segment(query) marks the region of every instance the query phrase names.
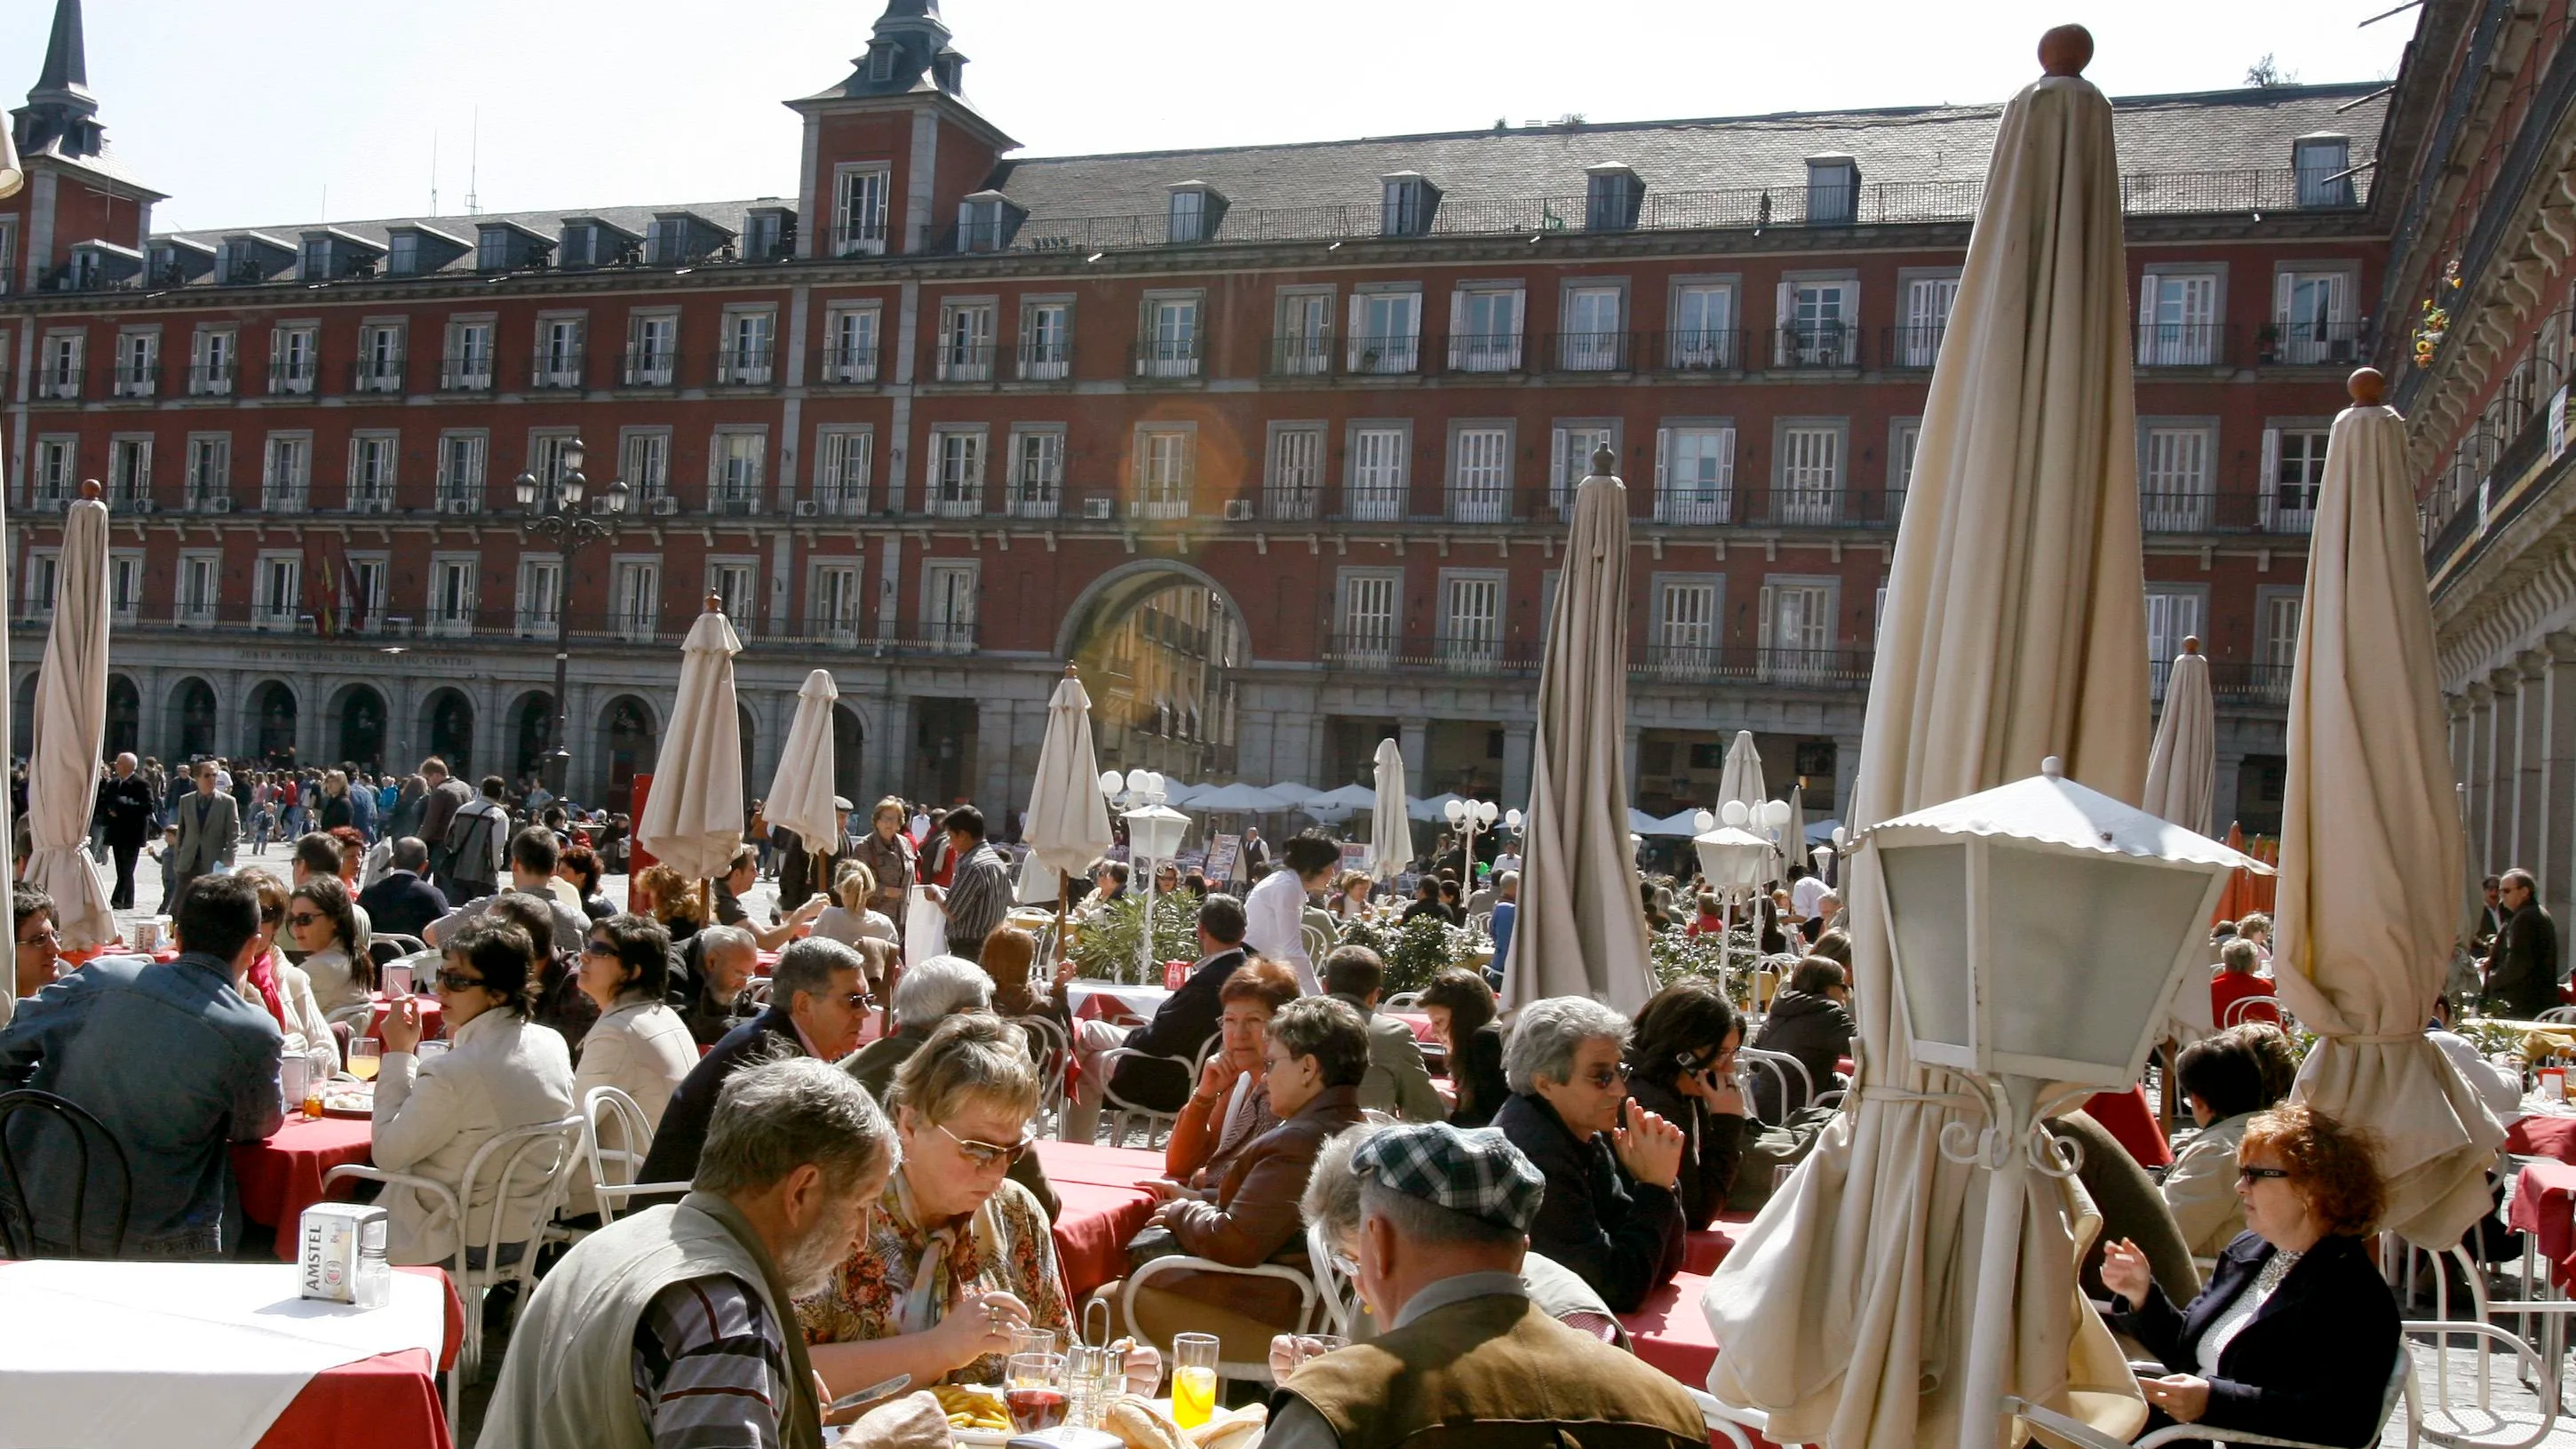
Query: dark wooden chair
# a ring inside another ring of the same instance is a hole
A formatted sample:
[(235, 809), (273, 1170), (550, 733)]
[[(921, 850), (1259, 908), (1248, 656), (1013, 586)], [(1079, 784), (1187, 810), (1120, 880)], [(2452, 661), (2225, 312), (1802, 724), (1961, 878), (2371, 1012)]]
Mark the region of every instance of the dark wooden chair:
[(34, 1215), (26, 1196), (19, 1144), (13, 1139), (19, 1116), (28, 1116), (33, 1130), (71, 1132), (77, 1169), (71, 1184), (72, 1257), (92, 1256), (85, 1250), (99, 1235), (93, 1232), (88, 1199), (93, 1151), (114, 1160), (116, 1189), (112, 1219), (105, 1219), (106, 1259), (122, 1256), (131, 1203), (131, 1170), (125, 1151), (115, 1135), (86, 1110), (61, 1096), (31, 1088), (0, 1093), (0, 1257), (23, 1259), (41, 1256), (34, 1235)]

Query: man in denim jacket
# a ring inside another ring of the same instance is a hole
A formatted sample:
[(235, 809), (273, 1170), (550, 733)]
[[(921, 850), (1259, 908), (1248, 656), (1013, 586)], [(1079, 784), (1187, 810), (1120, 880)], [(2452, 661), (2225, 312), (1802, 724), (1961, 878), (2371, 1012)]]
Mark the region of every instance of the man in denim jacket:
[[(284, 1120), (279, 1078), (281, 1029), (242, 984), (260, 951), (258, 899), (247, 876), (205, 876), (185, 896), (175, 925), (182, 954), (169, 964), (129, 955), (96, 959), (18, 1004), (14, 1020), (0, 1034), (0, 1081), (55, 1093), (88, 1110), (121, 1144), (132, 1190), (121, 1257), (177, 1259), (216, 1258), (225, 1250), (224, 1219), (235, 1214), (228, 1145), (270, 1136)], [(8, 1128), (20, 1163), (39, 1253), (111, 1253), (116, 1184), (115, 1154), (91, 1145), (84, 1222), (70, 1217), (80, 1157), (63, 1124), (20, 1113)]]

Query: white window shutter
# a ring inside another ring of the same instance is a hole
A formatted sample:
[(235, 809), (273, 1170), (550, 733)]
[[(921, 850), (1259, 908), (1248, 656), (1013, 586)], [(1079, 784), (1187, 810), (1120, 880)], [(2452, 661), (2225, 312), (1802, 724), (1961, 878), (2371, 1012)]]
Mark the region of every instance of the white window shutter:
[(2261, 512), (2267, 519), (2271, 511), (2279, 474), (2281, 434), (2279, 429), (2267, 427), (2262, 434), (2261, 460), (2257, 483), (2258, 496), (2261, 500)]
[(1668, 426), (1657, 430), (1654, 481), (1659, 496), (1667, 484), (1669, 467), (1668, 458), (1671, 430)]
[(2292, 320), (2293, 297), (2297, 278), (2292, 272), (2285, 270), (2276, 273), (2276, 288), (2275, 321), (2286, 322)]
[(1785, 280), (1777, 284), (1775, 296), (1774, 363), (1785, 364), (1789, 359), (1789, 338), (1793, 317), (1792, 285)]
[(1766, 583), (1759, 589), (1757, 608), (1759, 616), (1758, 623), (1758, 647), (1768, 651), (1773, 645), (1773, 588)]

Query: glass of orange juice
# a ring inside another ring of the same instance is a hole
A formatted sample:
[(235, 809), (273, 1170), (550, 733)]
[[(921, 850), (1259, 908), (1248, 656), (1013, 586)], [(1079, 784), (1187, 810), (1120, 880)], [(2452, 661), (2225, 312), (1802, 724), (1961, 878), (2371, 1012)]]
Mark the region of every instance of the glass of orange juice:
[(1212, 1417), (1215, 1402), (1219, 1340), (1213, 1335), (1198, 1333), (1180, 1333), (1173, 1340), (1174, 1356), (1172, 1412), (1175, 1424), (1184, 1430), (1202, 1426)]
[(380, 1040), (371, 1037), (352, 1039), (347, 1066), (351, 1075), (361, 1080), (372, 1081), (377, 1077), (381, 1062), (382, 1048)]

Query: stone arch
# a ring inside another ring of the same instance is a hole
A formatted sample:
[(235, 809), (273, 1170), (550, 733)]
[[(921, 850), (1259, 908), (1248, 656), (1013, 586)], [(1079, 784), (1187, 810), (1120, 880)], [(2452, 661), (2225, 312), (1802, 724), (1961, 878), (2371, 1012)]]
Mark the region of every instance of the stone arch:
[(535, 774), (546, 780), (552, 789), (552, 777), (544, 773), (545, 757), (552, 745), (556, 704), (550, 690), (532, 689), (521, 692), (505, 711), (508, 768), (507, 775), (514, 785)]
[(1080, 666), (1092, 697), (1095, 740), (1103, 768), (1152, 768), (1182, 780), (1206, 779), (1236, 771), (1238, 673), (1251, 662), (1248, 623), (1229, 586), (1195, 566), (1174, 559), (1134, 561), (1101, 575), (1085, 588), (1067, 611), (1057, 655)]
[(173, 683), (167, 704), (171, 744), (169, 756), (173, 763), (218, 754), (220, 707), (216, 690), (206, 678), (185, 675)]
[(293, 686), (281, 679), (270, 678), (255, 684), (244, 697), (240, 719), (243, 757), (265, 766), (285, 767), (296, 763), (296, 742), (301, 704)]
[(851, 706), (844, 702), (833, 705), (834, 771), (834, 793), (852, 802), (855, 809), (864, 809), (866, 804), (861, 797), (862, 766), (866, 732), (860, 714)]
[(765, 792), (769, 780), (755, 772), (757, 730), (754, 716), (748, 705), (737, 699), (740, 765), (745, 801), (758, 798)]
[(612, 812), (633, 813), (633, 777), (652, 770), (659, 746), (660, 721), (651, 704), (636, 694), (620, 694), (604, 702), (597, 717), (598, 800)]
[(122, 753), (142, 754), (140, 727), (141, 701), (139, 687), (133, 678), (125, 674), (111, 672), (108, 682), (103, 751), (109, 760)]
[(451, 775), (470, 782), (475, 779), (473, 745), (476, 710), (473, 701), (462, 689), (444, 687), (431, 691), (419, 705), (419, 736), (425, 743), (424, 758), (435, 755), (445, 762)]
[(370, 771), (383, 769), (387, 759), (390, 710), (383, 692), (369, 683), (349, 683), (336, 690), (325, 705), (324, 736), (330, 743), (330, 764), (350, 764)]
[(37, 672), (32, 670), (18, 677), (13, 689), (11, 713), (10, 748), (13, 759), (30, 759), (32, 754)]

